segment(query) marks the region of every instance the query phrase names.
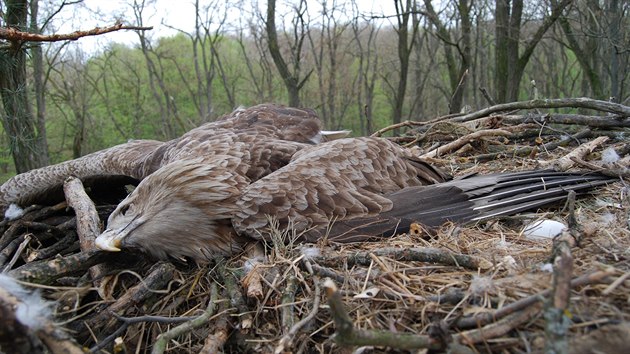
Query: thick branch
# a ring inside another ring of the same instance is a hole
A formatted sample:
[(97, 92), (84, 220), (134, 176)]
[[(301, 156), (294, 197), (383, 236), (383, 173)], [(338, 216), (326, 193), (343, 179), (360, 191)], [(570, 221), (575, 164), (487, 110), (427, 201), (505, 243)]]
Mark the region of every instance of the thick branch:
[[(630, 119), (606, 116), (597, 116), (574, 114), (549, 113), (547, 114), (536, 114), (508, 115), (502, 116), (501, 123), (513, 125), (532, 122), (536, 122), (540, 124), (544, 124), (548, 123), (555, 124), (578, 125), (583, 125), (591, 127), (604, 128), (626, 128), (630, 127)], [(485, 119), (492, 119), (493, 117)]]
[(490, 129), (486, 130), (480, 130), (462, 137), (452, 142), (439, 147), (430, 151), (426, 153), (421, 156), (423, 158), (433, 157), (437, 157), (441, 154), (448, 153), (454, 151), (475, 140), (479, 139), (483, 137), (492, 136), (509, 136), (512, 134), (508, 131), (499, 129)]
[(80, 31), (64, 34), (57, 34), (45, 35), (20, 31), (14, 28), (0, 27), (0, 39), (12, 41), (33, 42), (54, 42), (67, 40), (74, 41), (83, 37), (100, 35), (121, 30), (141, 30), (141, 31), (154, 29), (150, 27), (129, 26), (118, 23), (109, 27), (97, 27), (90, 30)]
[(488, 269), (491, 265), (487, 260), (477, 257), (454, 253), (444, 249), (418, 247), (410, 248), (400, 248), (387, 247), (376, 249), (371, 252), (358, 252), (350, 255), (336, 256), (329, 256), (329, 255), (313, 257), (314, 261), (321, 265), (329, 265), (334, 266), (346, 262), (350, 266), (355, 264), (368, 265), (372, 262), (372, 254), (381, 257), (387, 257), (397, 261), (413, 261), (434, 263), (471, 269)]
[(84, 190), (82, 182), (78, 178), (70, 177), (64, 183), (64, 191), (69, 207), (73, 208), (77, 216), (77, 232), (79, 237), (81, 248), (84, 252), (95, 249), (94, 241), (100, 233), (100, 221), (98, 213), (94, 204)]
[(578, 158), (582, 159), (588, 154), (593, 152), (597, 148), (605, 143), (609, 138), (605, 136), (601, 136), (589, 141), (584, 143), (569, 153), (562, 157), (558, 159), (551, 161), (546, 161), (541, 163), (542, 168), (551, 168), (557, 171), (566, 171), (574, 165), (573, 158)]
[[(620, 115), (624, 117), (630, 116), (630, 107), (622, 104), (618, 104), (605, 101), (586, 98), (565, 98), (563, 99), (549, 99), (522, 101), (500, 104), (493, 106), (459, 117), (448, 119), (454, 122), (465, 122), (488, 116), (493, 113), (507, 111), (524, 109), (545, 108), (586, 108)], [(430, 121), (425, 124), (433, 123), (436, 121)]]

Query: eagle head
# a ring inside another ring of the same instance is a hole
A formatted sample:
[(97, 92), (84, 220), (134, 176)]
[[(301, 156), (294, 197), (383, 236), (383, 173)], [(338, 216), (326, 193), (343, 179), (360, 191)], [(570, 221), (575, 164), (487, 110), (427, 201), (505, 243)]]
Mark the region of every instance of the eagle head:
[(240, 160), (231, 156), (221, 156), (221, 158), (185, 160), (171, 163), (161, 168), (143, 180), (126, 199), (121, 202), (109, 217), (106, 230), (96, 239), (96, 247), (106, 251), (119, 251), (124, 248), (138, 248), (160, 259), (164, 259), (169, 256), (178, 258), (189, 257), (199, 260), (206, 260), (217, 254), (230, 254), (238, 250), (241, 243), (230, 222), (240, 192), (249, 182), (239, 170)]

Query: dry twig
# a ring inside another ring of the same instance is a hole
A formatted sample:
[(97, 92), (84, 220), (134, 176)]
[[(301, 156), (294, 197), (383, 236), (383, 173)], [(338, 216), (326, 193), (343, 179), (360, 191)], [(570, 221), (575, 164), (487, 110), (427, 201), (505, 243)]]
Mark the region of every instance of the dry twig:
[(551, 168), (557, 171), (566, 171), (573, 166), (574, 163), (573, 158), (578, 158), (583, 159), (587, 154), (592, 153), (595, 149), (599, 147), (607, 141), (609, 137), (601, 136), (596, 138), (581, 145), (573, 150), (569, 153), (558, 159), (547, 162), (548, 161), (541, 162), (541, 168)]
[(169, 341), (192, 330), (193, 329), (206, 324), (213, 318), (218, 300), (218, 288), (215, 282), (211, 286), (210, 298), (207, 307), (203, 314), (170, 330), (159, 335), (151, 351), (151, 354), (160, 354), (164, 352)]
[(72, 41), (77, 40), (83, 37), (100, 35), (121, 30), (141, 30), (141, 31), (154, 29), (151, 27), (128, 26), (118, 23), (108, 27), (97, 27), (91, 30), (77, 31), (67, 34), (57, 34), (47, 35), (34, 33), (24, 32), (12, 27), (0, 27), (0, 39), (3, 39), (11, 41), (28, 42), (52, 42), (70, 40)]
[(386, 257), (398, 261), (415, 261), (442, 264), (445, 265), (463, 267), (469, 269), (489, 269), (493, 264), (481, 258), (461, 254), (457, 254), (447, 250), (434, 248), (422, 248), (418, 247), (408, 248), (396, 248), (386, 247), (373, 250), (372, 252), (359, 252), (352, 254), (332, 256), (319, 256), (311, 258), (315, 262), (327, 266), (334, 267), (340, 264), (346, 263), (350, 266), (355, 264), (364, 265), (370, 265), (372, 258), (371, 254), (381, 257)]
[(510, 136), (511, 132), (505, 130), (495, 129), (490, 129), (488, 130), (482, 130), (471, 133), (445, 145), (437, 148), (426, 153), (420, 156), (423, 158), (427, 157), (436, 158), (441, 155), (446, 154), (459, 149), (470, 142), (474, 141), (483, 137), (494, 136)]

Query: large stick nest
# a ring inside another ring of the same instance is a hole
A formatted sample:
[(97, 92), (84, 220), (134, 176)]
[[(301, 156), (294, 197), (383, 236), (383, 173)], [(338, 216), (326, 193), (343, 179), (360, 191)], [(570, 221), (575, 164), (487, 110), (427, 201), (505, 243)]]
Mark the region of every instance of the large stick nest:
[[(410, 352), (424, 348), (437, 352), (448, 349), (455, 353), (494, 352), (541, 352), (545, 350), (577, 353), (626, 351), (630, 316), (629, 203), (623, 179), (574, 202), (533, 213), (469, 226), (446, 225), (436, 232), (426, 233), (419, 224), (412, 234), (361, 244), (336, 244), (323, 241), (315, 245), (292, 244), (295, 235), (289, 230), (274, 231), (274, 242), (248, 250), (245, 254), (200, 265), (184, 261), (156, 262), (139, 253), (123, 252), (117, 254), (80, 250), (75, 212), (65, 204), (29, 207), (20, 219), (1, 222), (0, 269), (18, 281), (22, 288), (0, 277), (0, 347), (4, 352), (54, 351), (81, 352), (84, 347), (96, 352), (164, 352), (180, 353), (303, 352), (307, 353), (360, 352)], [(511, 115), (498, 115), (466, 123), (454, 119), (436, 120), (428, 124), (401, 124), (413, 127), (398, 140), (456, 175), (532, 169), (568, 162), (561, 158), (584, 142), (605, 135), (611, 139), (573, 158), (569, 164), (598, 164), (604, 149), (614, 149), (623, 157), (629, 147), (622, 141), (629, 118), (622, 116), (591, 117), (552, 125), (541, 115)], [(557, 238), (527, 238), (522, 231), (524, 223), (539, 219), (553, 219), (571, 226)], [(97, 202), (95, 209), (104, 221), (115, 205)], [(36, 289), (49, 303), (47, 309), (29, 289)], [(20, 314), (19, 308), (25, 304), (34, 311)], [(453, 141), (460, 141), (446, 149), (434, 149)], [(608, 173), (624, 173), (622, 168)]]

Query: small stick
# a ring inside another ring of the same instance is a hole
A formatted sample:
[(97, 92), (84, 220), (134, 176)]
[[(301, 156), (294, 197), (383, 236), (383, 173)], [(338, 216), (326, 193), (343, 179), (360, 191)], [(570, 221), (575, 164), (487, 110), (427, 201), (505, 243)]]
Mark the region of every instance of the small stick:
[(82, 182), (78, 178), (72, 177), (68, 177), (64, 183), (64, 192), (69, 206), (74, 209), (77, 217), (77, 232), (82, 251), (86, 251), (95, 249), (94, 241), (101, 232), (100, 220), (95, 206), (85, 191)]
[(6, 273), (7, 272), (14, 266), (22, 252), (26, 248), (30, 241), (32, 237), (31, 233), (24, 236), (24, 240), (21, 242), (9, 264), (5, 267), (2, 273)]
[(211, 288), (211, 295), (206, 309), (203, 314), (170, 330), (159, 335), (151, 351), (151, 354), (161, 354), (166, 350), (166, 346), (170, 340), (174, 339), (179, 336), (189, 332), (196, 328), (206, 324), (211, 320), (214, 315), (218, 298), (218, 287), (216, 283), (212, 283)]
[(345, 346), (386, 346), (398, 349), (421, 349), (425, 348), (437, 350), (442, 349), (443, 345), (437, 340), (427, 335), (417, 335), (405, 333), (397, 333), (389, 331), (365, 330), (356, 329), (344, 306), (340, 293), (332, 280), (326, 279), (324, 283), (325, 292), (327, 296), (330, 309), (335, 325), (335, 333), (334, 340), (339, 344)]
[(93, 251), (83, 252), (59, 258), (28, 263), (10, 271), (9, 275), (17, 279), (40, 284), (50, 284), (62, 277), (83, 272), (92, 266), (106, 261), (112, 258), (111, 254), (101, 251), (91, 250)]
[[(510, 314), (521, 310), (527, 307), (532, 306), (541, 301), (552, 293), (550, 288), (546, 290), (522, 299), (505, 306), (500, 309), (493, 312), (482, 313), (469, 317), (459, 319), (456, 323), (457, 328), (462, 328), (478, 327), (497, 320)], [(603, 282), (616, 271), (612, 268), (605, 269), (607, 270), (593, 272), (573, 279), (570, 284), (571, 288)]]
[[(200, 349), (199, 354), (209, 354), (220, 353), (224, 345), (228, 338), (228, 323), (227, 316), (220, 316), (215, 322), (215, 326), (216, 330), (211, 334), (208, 335), (201, 350)], [(226, 311), (227, 304), (226, 300), (219, 303), (219, 307), (218, 312), (222, 313)]]
[[(6, 262), (10, 259), (10, 257), (19, 247), (24, 241), (25, 240), (25, 236), (24, 235), (20, 235), (20, 236), (14, 239), (8, 244), (3, 248), (1, 249), (0, 254), (0, 267), (4, 266)], [(5, 271), (2, 272), (6, 272), (6, 269)]]
[(479, 89), (482, 94), (486, 100), (491, 106), (495, 106), (496, 104), (496, 102), (489, 93), (485, 87), (479, 87)]
[(492, 267), (491, 263), (484, 259), (472, 256), (454, 253), (443, 249), (418, 247), (410, 248), (396, 248), (386, 247), (367, 252), (359, 252), (352, 254), (340, 256), (321, 256), (313, 257), (313, 261), (321, 265), (333, 267), (344, 262), (351, 266), (355, 264), (367, 266), (371, 265), (372, 259), (371, 254), (381, 257), (387, 257), (397, 261), (402, 261), (406, 262), (411, 261), (425, 262), (442, 264), (452, 266), (457, 266), (476, 270), (480, 268), (485, 269)]
[(296, 276), (289, 276), (287, 280), (286, 286), (283, 292), (282, 297), (282, 302), (281, 313), (282, 323), (283, 329), (285, 333), (294, 325), (295, 321), (294, 306), (295, 298), (295, 294), (297, 290), (297, 284), (298, 282)]
[(510, 136), (512, 133), (508, 131), (499, 129), (489, 129), (485, 130), (480, 130), (464, 136), (450, 143), (444, 145), (428, 152), (420, 156), (421, 158), (432, 157), (434, 158), (440, 155), (448, 153), (454, 151), (471, 142), (475, 140), (479, 139), (483, 137), (494, 136)]
[(244, 329), (248, 329), (252, 327), (253, 323), (253, 318), (246, 304), (241, 288), (237, 283), (235, 276), (224, 267), (219, 267), (219, 274), (223, 279), (223, 285), (227, 291), (231, 306), (236, 308), (238, 318), (240, 322), (240, 327)]
[[(69, 206), (74, 209), (76, 216), (76, 229), (79, 239), (80, 247), (82, 251), (86, 251), (96, 249), (94, 242), (103, 229), (95, 205), (85, 191), (81, 180), (75, 177), (68, 177), (64, 182), (63, 188), (66, 199)], [(107, 266), (101, 264), (91, 267), (89, 271), (99, 295), (103, 299), (111, 298), (108, 288), (111, 286), (111, 277), (104, 277), (108, 272)]]
[(260, 299), (263, 295), (261, 268), (261, 260), (265, 260), (264, 248), (260, 242), (256, 242), (249, 245), (246, 251), (246, 272), (241, 281), (242, 286), (246, 289), (247, 298), (253, 298)]
[(535, 306), (531, 306), (521, 311), (513, 313), (497, 322), (483, 327), (483, 328), (467, 331), (454, 335), (454, 340), (462, 344), (469, 345), (482, 342), (494, 338), (502, 336), (506, 334), (515, 328), (531, 320), (540, 310), (540, 305)]
[(626, 117), (630, 115), (630, 107), (620, 104), (605, 101), (586, 98), (564, 98), (560, 99), (543, 99), (526, 101), (522, 101), (499, 104), (472, 113), (452, 119), (455, 122), (467, 122), (479, 118), (488, 116), (493, 113), (513, 110), (524, 109), (546, 108), (546, 109), (571, 107), (578, 108), (584, 108), (616, 114)]
[[(290, 346), (294, 338), (300, 330), (314, 319), (319, 311), (319, 307), (321, 295), (321, 288), (319, 283), (319, 279), (315, 276), (314, 283), (315, 292), (314, 292), (311, 311), (303, 318), (292, 326), (289, 330), (280, 340), (277, 346), (274, 351), (275, 354), (279, 354), (285, 352), (285, 348)], [(308, 269), (309, 267), (309, 261), (304, 259), (304, 261)]]
[[(545, 151), (550, 151), (554, 150), (560, 146), (565, 146), (577, 139), (581, 139), (592, 135), (592, 131), (589, 129), (585, 129), (569, 137), (567, 137), (558, 141), (550, 142), (545, 144), (540, 147), (540, 150)], [(505, 151), (497, 153), (484, 154), (475, 156), (475, 162), (491, 160), (501, 155), (514, 156), (525, 156), (530, 155), (533, 149), (538, 147), (532, 147), (528, 146), (510, 151)]]
[(120, 316), (115, 313), (111, 314), (124, 323), (115, 331), (92, 347), (90, 348), (90, 352), (95, 353), (106, 347), (111, 343), (131, 325), (133, 324), (147, 322), (152, 322), (168, 324), (185, 322), (196, 318), (196, 316), (192, 317), (191, 316), (175, 317), (151, 316), (126, 317)]
[(378, 137), (382, 136), (385, 132), (397, 129), (403, 127), (407, 127), (422, 126), (426, 124), (426, 122), (421, 122), (411, 121), (407, 120), (402, 122), (391, 125), (381, 129), (372, 134), (371, 137)]
[[(110, 333), (115, 324), (110, 321), (115, 313), (123, 312), (130, 308), (134, 308), (138, 304), (145, 300), (157, 292), (162, 291), (161, 289), (170, 282), (174, 275), (175, 268), (171, 263), (161, 262), (152, 266), (147, 276), (139, 283), (130, 288), (117, 300), (95, 316), (86, 321), (86, 326), (95, 329), (101, 329), (101, 333)], [(100, 252), (101, 254), (106, 252)]]
[(52, 245), (48, 247), (39, 249), (30, 253), (28, 257), (27, 262), (31, 262), (50, 258), (61, 252), (71, 246), (76, 242), (77, 234), (73, 231), (68, 231), (64, 237), (60, 240), (56, 242)]
[(546, 346), (545, 351), (548, 353), (568, 353), (568, 344), (567, 333), (571, 322), (566, 313), (569, 307), (571, 287), (571, 280), (573, 269), (573, 260), (571, 248), (579, 237), (579, 227), (575, 215), (575, 191), (570, 191), (567, 202), (569, 210), (568, 224), (569, 230), (564, 230), (559, 237), (555, 238), (553, 244), (553, 253), (555, 257), (553, 265), (552, 296), (544, 311), (545, 323)]
[(609, 139), (605, 136), (600, 136), (579, 146), (564, 156), (558, 159), (551, 161), (545, 161), (540, 163), (542, 168), (552, 168), (556, 171), (565, 171), (572, 167), (575, 162), (571, 159), (574, 157), (582, 159), (588, 154), (593, 152), (597, 148), (603, 144)]
[(630, 178), (630, 169), (625, 167), (621, 166), (617, 168), (610, 168), (604, 167), (588, 162), (576, 157), (571, 157), (572, 161), (581, 166), (598, 172), (611, 177), (617, 177)]

